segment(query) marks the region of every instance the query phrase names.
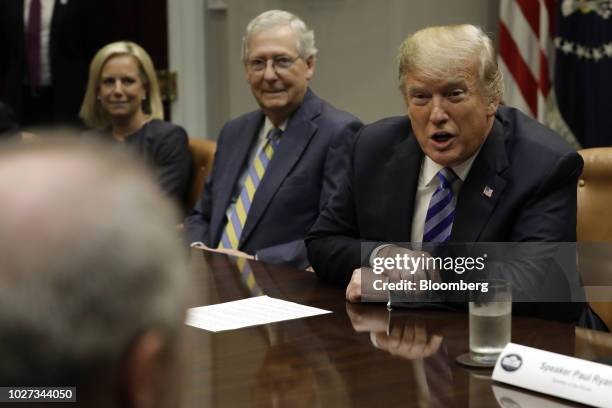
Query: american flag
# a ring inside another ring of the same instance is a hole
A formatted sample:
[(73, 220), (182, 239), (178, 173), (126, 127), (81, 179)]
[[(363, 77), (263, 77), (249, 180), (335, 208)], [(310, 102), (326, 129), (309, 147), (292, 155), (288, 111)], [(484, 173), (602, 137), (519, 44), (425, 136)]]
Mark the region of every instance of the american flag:
[(612, 6), (612, 0), (500, 0), (499, 64), (505, 79), (504, 102), (519, 109), (555, 130), (576, 148), (612, 145), (612, 121), (610, 96), (612, 92)]
[(558, 8), (556, 33), (554, 41), (556, 47), (555, 88), (556, 99), (560, 114), (581, 145), (586, 148), (612, 145), (612, 0), (563, 0)]
[(505, 79), (504, 99), (505, 103), (518, 108), (527, 114), (545, 123), (546, 119), (546, 106), (551, 90), (554, 49), (553, 39), (555, 30), (554, 24), (555, 8), (555, 0), (500, 0), (500, 28), (499, 43), (500, 53), (499, 64)]

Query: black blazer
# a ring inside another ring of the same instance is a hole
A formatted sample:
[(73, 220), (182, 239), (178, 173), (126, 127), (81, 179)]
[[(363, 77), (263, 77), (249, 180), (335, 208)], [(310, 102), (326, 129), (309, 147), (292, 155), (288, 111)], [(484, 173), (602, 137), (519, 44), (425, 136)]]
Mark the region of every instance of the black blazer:
[[(105, 28), (109, 21), (103, 0), (74, 0), (64, 1), (56, 0), (52, 17), (49, 49), (52, 80), (55, 88), (53, 110), (54, 118), (59, 121), (76, 122), (84, 94), (88, 73), (89, 63), (99, 48), (105, 44), (107, 37)], [(20, 118), (22, 99), (22, 89), (27, 71), (24, 18), (24, 0), (1, 0), (0, 5), (0, 99), (10, 105)]]
[[(581, 157), (553, 132), (515, 109), (501, 106), (496, 114), (494, 124), (459, 193), (450, 242), (574, 242), (576, 235), (576, 186), (583, 164)], [(412, 217), (421, 164), (424, 155), (412, 131), (408, 117), (393, 117), (364, 127), (357, 135), (348, 177), (310, 232), (307, 241), (309, 260), (322, 278), (344, 285), (348, 284), (353, 270), (362, 265), (369, 254), (362, 254), (362, 241), (373, 241), (366, 247), (373, 248), (383, 242), (409, 242), (411, 238)], [(486, 186), (494, 191), (488, 198), (483, 192)]]
[[(576, 215), (577, 181), (583, 166), (582, 158), (553, 132), (515, 109), (502, 106), (497, 111), (493, 127), (481, 149), (458, 195), (450, 242), (574, 242), (576, 238)], [(317, 274), (323, 279), (346, 286), (355, 268), (368, 265), (370, 250), (385, 242), (410, 242), (413, 208), (423, 154), (407, 117), (396, 117), (379, 121), (362, 129), (356, 137), (348, 177), (323, 212), (306, 239), (309, 259)], [(586, 309), (583, 303), (540, 303), (514, 304), (517, 312), (553, 319), (575, 322)], [(545, 271), (514, 268), (508, 278), (518, 287), (528, 288), (533, 293), (537, 293), (538, 285), (567, 288), (566, 277), (555, 268)], [(494, 192), (489, 196), (484, 191), (487, 185)], [(577, 283), (574, 269), (571, 280)]]
[(187, 133), (182, 127), (159, 119), (153, 119), (145, 124), (138, 130), (126, 138), (123, 144), (114, 139), (110, 128), (89, 130), (83, 134), (84, 139), (94, 137), (104, 141), (129, 146), (154, 172), (158, 180), (159, 185), (163, 191), (177, 203), (184, 207), (190, 185), (192, 166), (192, 158), (189, 148)]
[[(349, 150), (355, 133), (362, 125), (360, 121), (348, 113), (337, 110), (308, 90), (302, 104), (289, 120), (287, 127), (253, 199), (239, 243), (239, 249), (250, 254), (257, 254), (258, 259), (274, 263), (285, 263), (300, 267), (307, 266), (306, 252), (303, 240), (337, 186), (348, 165)], [(206, 183), (202, 197), (185, 221), (185, 229), (191, 242), (201, 241), (211, 247), (217, 247), (226, 224), (226, 212), (236, 189), (240, 189), (238, 181), (248, 162), (250, 152), (265, 118), (261, 111), (254, 111), (226, 123), (219, 136), (212, 173)]]
[(18, 127), (16, 119), (11, 109), (6, 105), (0, 101), (0, 140), (7, 138), (14, 135), (18, 132)]

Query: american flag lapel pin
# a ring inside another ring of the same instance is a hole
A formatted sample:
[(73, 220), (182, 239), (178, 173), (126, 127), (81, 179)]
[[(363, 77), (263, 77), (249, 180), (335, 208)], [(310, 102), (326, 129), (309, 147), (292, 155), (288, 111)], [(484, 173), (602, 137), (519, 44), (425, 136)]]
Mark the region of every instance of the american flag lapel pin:
[(483, 195), (487, 197), (487, 198), (491, 198), (494, 192), (492, 188), (487, 185), (486, 185), (483, 191)]

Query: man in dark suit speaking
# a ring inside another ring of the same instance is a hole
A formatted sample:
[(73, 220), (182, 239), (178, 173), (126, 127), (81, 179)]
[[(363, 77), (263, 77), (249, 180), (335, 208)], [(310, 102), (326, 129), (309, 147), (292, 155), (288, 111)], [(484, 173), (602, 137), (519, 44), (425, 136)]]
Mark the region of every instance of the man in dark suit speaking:
[(198, 242), (204, 246), (239, 255), (253, 256), (266, 262), (290, 264), (299, 267), (308, 267), (304, 238), (338, 184), (348, 164), (348, 150), (354, 134), (361, 126), (360, 121), (351, 115), (336, 109), (315, 95), (308, 87), (308, 81), (314, 75), (316, 49), (314, 45), (314, 34), (299, 18), (285, 11), (273, 10), (262, 13), (248, 24), (243, 42), (243, 60), (247, 81), (261, 109), (232, 120), (225, 124), (219, 136), (212, 173), (206, 183), (202, 197), (185, 221), (185, 228), (193, 247)]
[[(348, 301), (359, 301), (361, 297), (361, 267), (372, 266), (371, 260), (388, 250), (383, 244), (390, 242), (468, 243), (473, 242), (575, 242), (576, 214), (576, 186), (583, 164), (581, 158), (558, 135), (515, 109), (499, 105), (502, 96), (503, 80), (497, 65), (491, 41), (481, 29), (470, 25), (425, 28), (407, 38), (400, 48), (399, 71), (401, 87), (409, 116), (387, 118), (365, 127), (357, 134), (347, 177), (309, 234), (307, 240), (309, 258), (317, 274), (323, 279), (347, 286)], [(577, 303), (567, 320), (574, 320), (584, 305)]]

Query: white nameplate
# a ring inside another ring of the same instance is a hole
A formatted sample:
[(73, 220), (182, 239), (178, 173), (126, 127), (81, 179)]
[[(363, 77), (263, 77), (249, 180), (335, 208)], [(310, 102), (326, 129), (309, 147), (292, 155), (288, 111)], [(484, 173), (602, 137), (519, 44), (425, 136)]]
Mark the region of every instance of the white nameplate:
[(492, 379), (497, 381), (566, 399), (598, 407), (610, 407), (612, 402), (612, 366), (592, 362), (562, 355), (516, 344), (509, 343), (501, 353), (493, 372)]

